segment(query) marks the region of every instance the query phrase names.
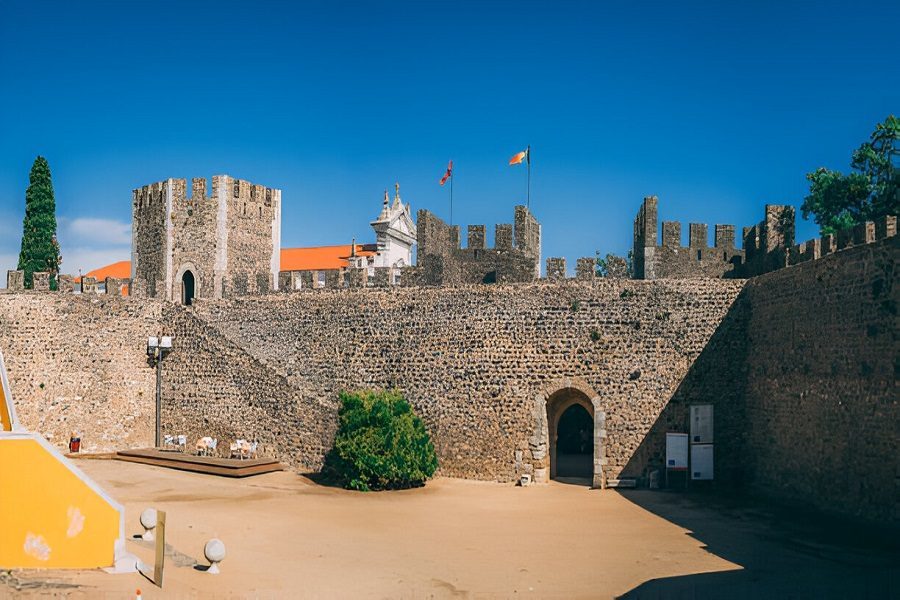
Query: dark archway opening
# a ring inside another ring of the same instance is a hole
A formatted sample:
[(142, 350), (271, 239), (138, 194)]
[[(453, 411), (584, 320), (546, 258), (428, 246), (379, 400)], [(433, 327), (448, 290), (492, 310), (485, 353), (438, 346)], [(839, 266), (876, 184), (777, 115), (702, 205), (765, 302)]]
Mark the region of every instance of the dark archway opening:
[(189, 270), (184, 272), (182, 279), (182, 304), (187, 305), (191, 305), (195, 295), (195, 279), (193, 273)]
[(565, 477), (591, 478), (593, 474), (593, 432), (594, 426), (593, 419), (588, 410), (579, 404), (573, 404), (564, 411), (559, 420), (557, 427), (556, 452), (556, 477)]

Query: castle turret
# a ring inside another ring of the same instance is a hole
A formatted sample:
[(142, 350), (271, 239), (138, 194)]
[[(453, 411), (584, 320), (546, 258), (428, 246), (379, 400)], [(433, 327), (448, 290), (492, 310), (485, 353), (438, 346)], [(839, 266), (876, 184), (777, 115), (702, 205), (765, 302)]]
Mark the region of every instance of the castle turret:
[(248, 294), (263, 294), (277, 289), (280, 265), (281, 191), (223, 175), (212, 177), (212, 193), (207, 197), (207, 179), (194, 177), (189, 198), (186, 179), (169, 179), (133, 190), (132, 291), (134, 295), (160, 298), (189, 305), (195, 298), (218, 298)]

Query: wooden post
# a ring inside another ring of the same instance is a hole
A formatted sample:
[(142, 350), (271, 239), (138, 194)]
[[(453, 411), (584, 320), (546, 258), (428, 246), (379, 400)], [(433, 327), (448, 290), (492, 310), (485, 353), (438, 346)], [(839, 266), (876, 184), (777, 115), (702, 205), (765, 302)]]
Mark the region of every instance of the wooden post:
[(163, 582), (163, 574), (165, 558), (165, 535), (166, 515), (165, 511), (157, 510), (157, 525), (155, 529), (155, 538), (156, 542), (155, 553), (155, 559), (153, 583), (162, 589)]

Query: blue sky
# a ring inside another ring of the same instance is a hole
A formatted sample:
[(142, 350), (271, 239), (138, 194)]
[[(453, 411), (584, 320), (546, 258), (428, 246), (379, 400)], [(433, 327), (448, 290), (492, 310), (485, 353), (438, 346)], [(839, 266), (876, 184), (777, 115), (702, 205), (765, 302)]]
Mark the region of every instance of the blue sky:
[[(900, 3), (816, 3), (391, 2), (57, 2), (0, 0), (0, 273), (15, 266), (29, 169), (36, 154), (47, 156), (53, 172), (65, 273), (86, 270), (129, 256), (131, 189), (170, 177), (194, 177), (225, 173), (283, 189), (283, 246), (297, 246), (372, 241), (368, 223), (379, 211), (383, 190), (399, 180), (404, 200), (447, 217), (447, 189), (436, 184), (450, 158), (455, 161), (454, 221), (489, 224), (511, 221), (513, 205), (525, 199), (525, 171), (505, 164), (510, 155), (530, 144), (533, 150), (532, 206), (544, 226), (544, 256), (589, 257), (596, 251), (623, 253), (631, 246), (632, 220), (644, 195), (659, 195), (661, 219), (749, 225), (761, 219), (763, 203), (801, 203), (806, 190), (805, 173), (819, 166), (847, 169), (851, 152), (887, 114), (900, 112), (900, 61), (896, 33)], [(807, 239), (817, 232), (813, 223), (799, 223), (798, 238)]]

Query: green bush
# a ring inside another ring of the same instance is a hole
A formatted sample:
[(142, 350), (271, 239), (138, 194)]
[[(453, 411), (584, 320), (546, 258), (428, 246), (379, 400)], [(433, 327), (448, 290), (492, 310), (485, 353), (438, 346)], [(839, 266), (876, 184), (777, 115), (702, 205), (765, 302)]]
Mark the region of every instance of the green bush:
[(340, 393), (342, 404), (339, 414), (339, 426), (332, 449), (326, 457), (324, 473), (329, 478), (346, 488), (364, 491), (408, 488), (424, 485), (426, 479), (433, 475), (437, 467), (437, 458), (429, 435), (421, 419), (414, 414), (409, 404), (399, 393), (391, 391)]

